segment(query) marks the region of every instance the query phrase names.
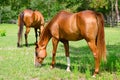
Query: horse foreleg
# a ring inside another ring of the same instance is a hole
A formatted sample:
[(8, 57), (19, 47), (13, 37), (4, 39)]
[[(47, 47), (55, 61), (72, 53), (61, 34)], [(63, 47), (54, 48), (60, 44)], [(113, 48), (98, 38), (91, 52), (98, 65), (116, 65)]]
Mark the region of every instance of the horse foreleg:
[(95, 45), (95, 41), (94, 40), (89, 42), (88, 43), (88, 44), (90, 48), (93, 53), (95, 61), (95, 70), (93, 76), (93, 77), (97, 76), (95, 75), (99, 73), (100, 60), (98, 56), (99, 52), (98, 54), (97, 46)]
[(30, 30), (30, 28), (26, 28), (25, 37), (25, 45), (28, 46), (28, 42), (27, 37)]
[(58, 42), (59, 41), (55, 38), (52, 38), (53, 49), (52, 54), (52, 59), (51, 68), (54, 68), (55, 60), (56, 53)]
[(67, 57), (67, 67), (66, 71), (68, 71), (69, 73), (70, 69), (70, 59), (71, 58)]
[(35, 45), (37, 43), (37, 39), (38, 35), (37, 32), (37, 28), (34, 29), (35, 31), (36, 42)]
[(44, 28), (44, 26), (42, 24), (39, 29), (39, 38)]
[(41, 34), (44, 28), (43, 24), (42, 26), (41, 24), (40, 30), (40, 34)]
[(69, 45), (68, 41), (65, 41), (63, 42), (65, 50), (65, 54), (67, 58), (67, 69), (65, 70), (70, 71), (70, 64), (69, 51)]

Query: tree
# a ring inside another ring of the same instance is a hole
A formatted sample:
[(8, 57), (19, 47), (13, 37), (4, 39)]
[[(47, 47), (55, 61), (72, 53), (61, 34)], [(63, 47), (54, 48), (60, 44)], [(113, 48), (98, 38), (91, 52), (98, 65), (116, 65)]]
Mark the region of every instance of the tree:
[(59, 11), (64, 8), (63, 7), (63, 5), (62, 7), (60, 3), (59, 5), (59, 2), (56, 0), (36, 0), (38, 1), (35, 0), (31, 0), (30, 8), (34, 10), (38, 10), (44, 15), (45, 19), (45, 21), (47, 21), (51, 18)]
[(37, 10), (41, 12), (45, 18), (45, 21), (47, 21), (51, 19), (55, 14), (61, 10), (67, 10), (71, 12), (78, 12), (80, 11), (90, 9), (88, 10), (93, 10), (98, 12), (102, 12), (103, 13), (105, 17), (105, 21), (112, 26), (114, 25), (115, 21), (119, 22), (120, 21), (119, 18), (120, 20), (119, 14), (120, 4), (120, 0), (0, 0), (0, 22), (8, 22), (13, 19), (16, 20), (17, 20), (18, 16), (18, 14), (24, 10), (24, 9), (28, 9)]
[(119, 13), (118, 6), (118, 0), (116, 0), (115, 3), (115, 9), (116, 13), (117, 23), (119, 23), (120, 21)]

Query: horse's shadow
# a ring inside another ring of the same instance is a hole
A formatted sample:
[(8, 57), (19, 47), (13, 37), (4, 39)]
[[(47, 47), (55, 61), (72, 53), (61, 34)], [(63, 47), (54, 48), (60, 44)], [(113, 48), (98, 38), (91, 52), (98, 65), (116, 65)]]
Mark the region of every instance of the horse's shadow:
[[(71, 57), (70, 55), (71, 65), (71, 71), (74, 71), (76, 68), (79, 72), (84, 73), (85, 73), (85, 72), (89, 67), (89, 69), (92, 73), (94, 70), (94, 58), (92, 54), (92, 53), (87, 45), (83, 47), (79, 47), (69, 46), (70, 48), (70, 53)], [(120, 50), (119, 46), (120, 48), (120, 43), (116, 44), (118, 45), (106, 45), (107, 49), (107, 62), (105, 62), (101, 61), (100, 70), (103, 71), (113, 72), (117, 71), (119, 66), (118, 67), (115, 65), (119, 64), (120, 66), (119, 61), (120, 63)], [(58, 62), (57, 61), (59, 61), (63, 59), (66, 60), (66, 57), (64, 56), (57, 56), (56, 59), (56, 63), (55, 66), (57, 68), (64, 69), (64, 71), (67, 67), (67, 60), (66, 63), (62, 63)], [(61, 50), (57, 50), (57, 52), (61, 52)], [(58, 47), (63, 47), (63, 45), (62, 45)], [(64, 54), (64, 51), (63, 52)]]
[[(82, 56), (82, 54), (83, 50), (87, 50), (85, 51), (88, 55), (87, 51), (88, 52), (91, 50), (87, 47), (89, 46), (80, 47), (68, 46), (70, 47), (69, 51), (70, 49), (70, 56), (71, 64), (70, 68), (71, 66), (71, 71), (74, 71), (76, 68), (77, 66), (78, 71), (83, 72), (84, 73), (87, 68), (85, 65), (80, 66), (79, 64), (81, 60), (82, 62), (83, 60), (82, 64), (86, 63), (87, 62), (88, 64), (87, 59), (88, 61), (89, 57), (87, 57)], [(67, 66), (67, 62), (66, 57), (65, 55), (61, 56), (58, 55), (57, 57), (58, 52), (59, 53), (61, 53), (61, 49), (63, 49), (62, 52), (62, 54), (65, 54), (64, 47), (65, 46), (61, 45), (60, 45), (58, 50), (57, 48), (56, 58), (56, 62), (55, 67), (61, 69), (66, 70)], [(45, 66), (49, 64), (50, 66), (52, 59), (52, 57), (47, 57), (49, 60), (49, 62), (43, 64), (43, 66)], [(61, 61), (64, 60), (64, 62)], [(84, 52), (83, 54), (85, 55)], [(83, 59), (81, 58), (84, 57)], [(86, 57), (86, 61), (85, 60)]]
[(28, 45), (27, 46), (24, 44), (21, 45), (21, 47), (27, 47), (35, 46), (35, 43), (28, 43)]

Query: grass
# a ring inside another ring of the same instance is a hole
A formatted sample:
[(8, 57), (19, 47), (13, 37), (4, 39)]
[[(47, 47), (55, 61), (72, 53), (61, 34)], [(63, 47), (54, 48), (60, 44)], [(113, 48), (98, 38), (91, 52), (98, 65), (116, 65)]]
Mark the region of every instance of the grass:
[(0, 30), (0, 36), (6, 36), (6, 31), (4, 30)]
[[(84, 40), (74, 42), (70, 42), (70, 50), (71, 68), (71, 72), (66, 72), (66, 59), (64, 51), (63, 44), (61, 43), (59, 43), (57, 51), (56, 59), (56, 63), (55, 68), (51, 70), (50, 68), (51, 58), (52, 47), (51, 40), (49, 43), (47, 47), (47, 52), (48, 54), (46, 58), (43, 63), (42, 67), (37, 67), (39, 68), (34, 67), (33, 62), (33, 57), (35, 49), (35, 45), (33, 45), (35, 41), (34, 30), (35, 29), (31, 29), (31, 30), (28, 37), (29, 47), (26, 48), (24, 45), (22, 48), (17, 48), (17, 34), (18, 28), (16, 24), (0, 24), (0, 30), (4, 30), (6, 31), (5, 36), (0, 36), (0, 80), (116, 80), (120, 79), (120, 28), (105, 28), (105, 34), (107, 50), (107, 63), (105, 63), (101, 62), (100, 70), (100, 74), (98, 74), (96, 78), (92, 78), (92, 73), (94, 69), (94, 59), (92, 53), (89, 48), (87, 44)], [(24, 37), (23, 39), (23, 45), (24, 43)]]

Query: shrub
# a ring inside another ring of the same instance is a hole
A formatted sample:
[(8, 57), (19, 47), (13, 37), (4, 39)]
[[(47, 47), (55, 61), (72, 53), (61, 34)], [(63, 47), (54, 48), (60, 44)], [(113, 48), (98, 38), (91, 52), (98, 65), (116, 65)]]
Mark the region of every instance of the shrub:
[(3, 36), (1, 37), (6, 36), (6, 31), (4, 30), (0, 30), (0, 36)]

